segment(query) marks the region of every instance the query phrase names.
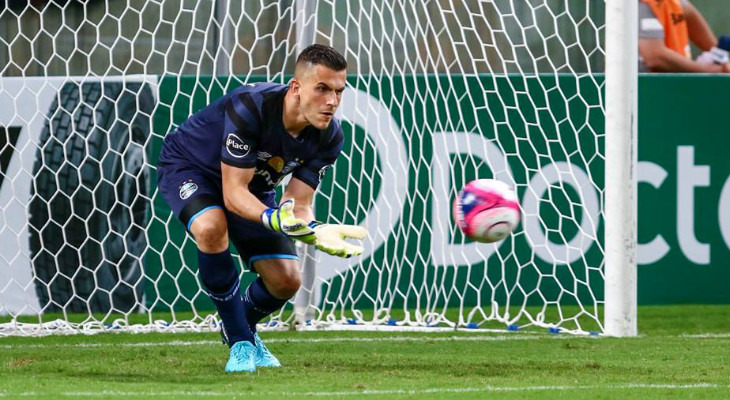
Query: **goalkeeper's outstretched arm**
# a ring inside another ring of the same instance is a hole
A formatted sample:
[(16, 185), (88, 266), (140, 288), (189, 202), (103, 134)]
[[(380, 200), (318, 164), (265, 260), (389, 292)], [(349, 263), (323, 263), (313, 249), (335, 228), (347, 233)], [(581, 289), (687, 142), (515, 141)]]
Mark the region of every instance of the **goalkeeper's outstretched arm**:
[(309, 244), (314, 244), (318, 249), (331, 255), (342, 257), (348, 257), (361, 254), (364, 249), (360, 246), (349, 243), (344, 239), (364, 239), (368, 232), (360, 226), (322, 223), (314, 220), (314, 215), (312, 204), (315, 192), (311, 186), (296, 178), (292, 178), (289, 183), (282, 198), (281, 208), (294, 201), (293, 213), (296, 218), (307, 222), (307, 226), (311, 229), (314, 240)]
[(221, 168), (224, 203), (227, 209), (248, 220), (262, 223), (268, 229), (286, 234), (292, 239), (315, 245), (318, 249), (332, 255), (343, 257), (348, 257), (361, 254), (364, 248), (345, 242), (347, 238), (363, 239), (367, 233), (363, 227), (348, 225), (336, 225), (324, 224), (314, 221), (314, 214), (312, 208), (312, 201), (315, 189), (298, 179), (292, 178), (284, 194), (279, 208), (269, 208), (258, 200), (249, 190), (248, 186), (253, 178), (254, 168), (237, 168), (222, 163)]
[(262, 223), (268, 229), (285, 234), (291, 238), (314, 245), (314, 233), (305, 220), (295, 218), (291, 211), (293, 204), (282, 205), (279, 209), (269, 208), (250, 192), (248, 187), (254, 175), (254, 168), (240, 168), (221, 163), (223, 201), (227, 209), (250, 221)]

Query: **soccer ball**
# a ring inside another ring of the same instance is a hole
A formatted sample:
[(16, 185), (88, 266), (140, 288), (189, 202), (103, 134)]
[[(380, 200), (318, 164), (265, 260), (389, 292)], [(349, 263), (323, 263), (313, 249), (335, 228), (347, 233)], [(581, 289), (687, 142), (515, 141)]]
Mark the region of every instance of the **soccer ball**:
[(510, 234), (519, 223), (521, 213), (515, 192), (506, 184), (500, 181), (492, 179), (478, 179), (468, 183), (458, 194), (453, 205), (453, 213), (459, 227), (465, 235), (478, 242), (490, 243), (500, 241)]

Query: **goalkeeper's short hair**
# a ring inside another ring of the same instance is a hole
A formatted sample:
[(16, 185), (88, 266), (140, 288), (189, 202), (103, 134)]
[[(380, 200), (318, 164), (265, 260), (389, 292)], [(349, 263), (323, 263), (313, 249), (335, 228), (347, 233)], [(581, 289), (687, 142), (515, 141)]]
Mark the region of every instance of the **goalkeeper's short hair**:
[(335, 71), (341, 71), (347, 69), (347, 62), (343, 56), (336, 50), (332, 47), (326, 45), (314, 44), (305, 48), (299, 55), (297, 59), (296, 66), (298, 67), (306, 65), (309, 66), (322, 65)]

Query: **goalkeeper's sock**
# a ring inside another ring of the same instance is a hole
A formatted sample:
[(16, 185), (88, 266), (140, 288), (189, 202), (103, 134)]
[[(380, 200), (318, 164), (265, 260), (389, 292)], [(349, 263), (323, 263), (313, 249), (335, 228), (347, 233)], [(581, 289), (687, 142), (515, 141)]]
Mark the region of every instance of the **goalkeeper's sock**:
[(289, 299), (280, 299), (273, 296), (265, 286), (263, 281), (260, 277), (250, 284), (245, 293), (244, 298), (244, 305), (246, 312), (246, 318), (253, 333), (256, 333), (256, 324), (264, 318), (284, 306)]
[(199, 275), (207, 293), (215, 305), (223, 324), (223, 333), (229, 346), (244, 340), (254, 343), (254, 336), (249, 327), (246, 316), (243, 300), (240, 293), (240, 282), (237, 268), (228, 249), (223, 252), (211, 254), (198, 251), (199, 267)]

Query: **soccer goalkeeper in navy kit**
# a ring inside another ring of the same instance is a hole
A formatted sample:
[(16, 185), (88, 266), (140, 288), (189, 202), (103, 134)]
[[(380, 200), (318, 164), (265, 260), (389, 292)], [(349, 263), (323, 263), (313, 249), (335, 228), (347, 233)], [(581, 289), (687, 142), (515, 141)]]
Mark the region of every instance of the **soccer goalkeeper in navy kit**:
[[(304, 242), (332, 255), (347, 257), (361, 254), (362, 247), (346, 242), (346, 238), (364, 239), (367, 231), (357, 226), (324, 224), (315, 221), (311, 204), (321, 176), (335, 161), (343, 146), (343, 135), (339, 121), (334, 116), (345, 88), (347, 63), (343, 56), (329, 46), (313, 45), (306, 48), (297, 59), (294, 78), (288, 84), (264, 83), (239, 87), (194, 114), (165, 139), (158, 166), (158, 186), (161, 194), (195, 239), (198, 248), (199, 276), (206, 291), (216, 306), (223, 325), (222, 333), (231, 350), (225, 371), (255, 371), (257, 367), (277, 367), (281, 365), (265, 346), (256, 332), (256, 323), (280, 308), (297, 292), (301, 281), (293, 239)], [(239, 274), (229, 251), (229, 238), (249, 268), (260, 276), (241, 295)], [(275, 200), (275, 188), (287, 174), (293, 174), (277, 207)]]

